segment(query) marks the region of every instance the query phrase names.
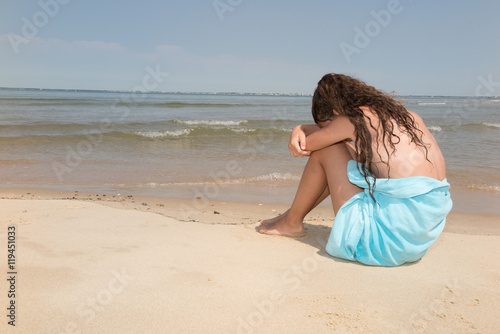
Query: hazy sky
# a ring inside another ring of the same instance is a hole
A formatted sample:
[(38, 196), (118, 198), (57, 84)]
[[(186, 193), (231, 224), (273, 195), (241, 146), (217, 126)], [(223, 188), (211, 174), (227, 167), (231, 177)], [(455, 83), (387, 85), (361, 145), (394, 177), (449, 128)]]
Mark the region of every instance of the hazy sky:
[(482, 78), (490, 81), (490, 91), (483, 89), (480, 93), (500, 95), (500, 1), (391, 0), (387, 1), (283, 0), (172, 0), (168, 1), (92, 0), (2, 0), (0, 4), (0, 87), (19, 87), (126, 90), (141, 88), (162, 91), (211, 91), (312, 93), (321, 75), (331, 72), (351, 74), (385, 91), (395, 91), (401, 94), (450, 95), (474, 95)]

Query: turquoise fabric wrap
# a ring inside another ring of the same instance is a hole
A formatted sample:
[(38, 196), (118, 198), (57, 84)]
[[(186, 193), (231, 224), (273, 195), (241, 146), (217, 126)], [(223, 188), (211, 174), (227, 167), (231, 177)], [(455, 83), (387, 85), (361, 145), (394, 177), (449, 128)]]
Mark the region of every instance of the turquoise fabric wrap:
[[(341, 207), (335, 218), (329, 239), (326, 246), (326, 252), (332, 256), (363, 263), (369, 265), (396, 266), (404, 263), (417, 261), (427, 252), (429, 248), (437, 239), (444, 228), (446, 217), (452, 207), (452, 202), (449, 191), (450, 186), (446, 179), (442, 181), (427, 177), (419, 176), (396, 179), (377, 178), (373, 194), (376, 201), (370, 196), (367, 182), (357, 168), (357, 162), (350, 160), (347, 171), (350, 182), (364, 189), (353, 197)], [(369, 181), (373, 185), (373, 180), (370, 176)]]

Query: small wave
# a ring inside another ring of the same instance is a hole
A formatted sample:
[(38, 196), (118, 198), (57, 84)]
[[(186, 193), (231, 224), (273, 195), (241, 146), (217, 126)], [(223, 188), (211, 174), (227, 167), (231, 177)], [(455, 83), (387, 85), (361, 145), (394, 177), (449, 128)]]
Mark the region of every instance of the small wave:
[(219, 120), (176, 120), (174, 121), (181, 124), (189, 125), (193, 125), (220, 126), (236, 126), (249, 122), (246, 120), (241, 120), (233, 121), (225, 120), (227, 121)]
[(428, 126), (428, 128), (430, 131), (434, 131), (437, 132), (442, 131), (442, 128), (439, 126)]
[(184, 135), (188, 135), (190, 134), (192, 130), (190, 129), (182, 129), (180, 130), (176, 130), (156, 131), (144, 131), (134, 132), (134, 134), (144, 137), (151, 138), (173, 137), (179, 137)]
[(495, 185), (477, 184), (470, 184), (466, 187), (470, 190), (483, 191), (492, 192), (496, 192), (500, 193), (500, 185)]
[(233, 127), (235, 128), (227, 127), (195, 127), (171, 130), (153, 131), (125, 132), (121, 133), (128, 134), (132, 133), (144, 137), (156, 139), (166, 139), (174, 137), (217, 137), (221, 138), (225, 136), (253, 136), (257, 135), (262, 136), (271, 136), (275, 135), (277, 136), (288, 135), (289, 130), (285, 129), (273, 128), (264, 129)]
[(258, 176), (247, 178), (247, 181), (289, 181), (300, 180), (300, 175), (295, 174), (291, 173), (284, 173), (274, 172), (272, 173), (266, 174)]
[(291, 129), (283, 128), (273, 128), (273, 130), (280, 132), (284, 132), (288, 133), (292, 131)]
[(253, 132), (257, 131), (257, 129), (251, 128), (247, 129), (241, 128), (237, 128), (235, 129), (229, 129), (232, 131), (236, 133), (244, 133)]
[(0, 143), (7, 144), (15, 140), (16, 145), (21, 144), (25, 145), (43, 142), (47, 144), (51, 142), (74, 142), (83, 141), (99, 142), (106, 140), (118, 139), (122, 140), (142, 138), (146, 139), (165, 140), (181, 138), (204, 138), (211, 137), (215, 140), (224, 140), (224, 138), (246, 137), (259, 136), (275, 136), (275, 138), (287, 138), (289, 130), (276, 128), (258, 129), (259, 128), (227, 127), (191, 127), (189, 128), (162, 130), (148, 130), (136, 131), (125, 129), (120, 129), (91, 133), (76, 133), (68, 134), (64, 133), (42, 134), (6, 136), (0, 136)]
[(210, 185), (214, 184), (223, 185), (234, 185), (255, 184), (259, 184), (272, 185), (273, 183), (277, 183), (291, 181), (296, 181), (300, 180), (300, 174), (274, 172), (267, 174), (250, 177), (239, 178), (229, 179), (221, 179), (208, 181), (194, 182), (173, 182), (166, 185), (183, 185), (181, 186), (190, 185)]
[(300, 174), (286, 173), (274, 172), (272, 173), (266, 174), (250, 177), (241, 178), (228, 180), (223, 182), (217, 182), (219, 183), (231, 185), (252, 184), (256, 184), (264, 183), (269, 184), (269, 182), (277, 182), (296, 181), (300, 180)]
[(482, 124), (482, 125), (490, 127), (500, 128), (500, 123), (492, 123), (484, 122), (480, 124)]
[(447, 103), (445, 102), (419, 102), (416, 104), (421, 105), (444, 105)]
[[(438, 132), (442, 130), (451, 131), (457, 131), (478, 132), (490, 130), (491, 131), (495, 131), (495, 129), (500, 129), (500, 123), (485, 122), (479, 123), (468, 123), (464, 124), (458, 120), (455, 123), (451, 122), (448, 125), (444, 124), (427, 127), (431, 131), (436, 131)], [(437, 129), (440, 128), (441, 130)]]

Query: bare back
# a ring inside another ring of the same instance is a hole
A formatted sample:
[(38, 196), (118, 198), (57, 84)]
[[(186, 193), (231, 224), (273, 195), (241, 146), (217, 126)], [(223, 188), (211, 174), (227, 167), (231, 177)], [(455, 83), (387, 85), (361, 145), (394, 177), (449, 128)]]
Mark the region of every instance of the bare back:
[[(394, 129), (393, 133), (400, 138), (399, 142), (394, 136), (393, 140), (395, 148), (394, 151), (389, 144), (387, 138), (385, 148), (382, 142), (382, 137), (378, 117), (367, 108), (363, 107), (368, 129), (369, 129), (373, 139), (373, 162), (372, 171), (375, 176), (381, 178), (401, 178), (415, 176), (427, 176), (438, 180), (442, 180), (446, 177), (445, 168), (445, 162), (440, 149), (435, 139), (428, 129), (419, 115), (410, 111), (409, 112), (414, 119), (417, 128), (421, 130), (423, 134), (422, 139), (427, 148), (427, 159), (425, 149), (411, 142), (410, 137), (399, 129), (394, 121)], [(379, 130), (379, 135), (377, 135), (377, 131), (371, 127), (370, 123)], [(386, 146), (389, 154), (386, 152)]]

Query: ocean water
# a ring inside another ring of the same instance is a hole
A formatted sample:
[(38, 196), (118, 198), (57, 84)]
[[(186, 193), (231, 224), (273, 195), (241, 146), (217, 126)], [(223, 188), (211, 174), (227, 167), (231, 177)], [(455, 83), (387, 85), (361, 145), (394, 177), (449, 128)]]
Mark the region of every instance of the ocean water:
[[(278, 189), (296, 186), (306, 159), (290, 157), (287, 146), (290, 131), (297, 124), (311, 124), (311, 96), (281, 96), (136, 93), (42, 90), (20, 90), (0, 89), (0, 186), (4, 188), (24, 186), (63, 189), (97, 189), (139, 191), (143, 194), (177, 196), (171, 189), (192, 189), (181, 195), (200, 193), (209, 197), (216, 185), (220, 186), (216, 193), (237, 193), (238, 186), (252, 186), (256, 192), (276, 196)], [(500, 98), (449, 97), (403, 97), (407, 108), (420, 114), (440, 145), (447, 163), (447, 174), (453, 190), (466, 191), (475, 194), (499, 196), (500, 190)]]

